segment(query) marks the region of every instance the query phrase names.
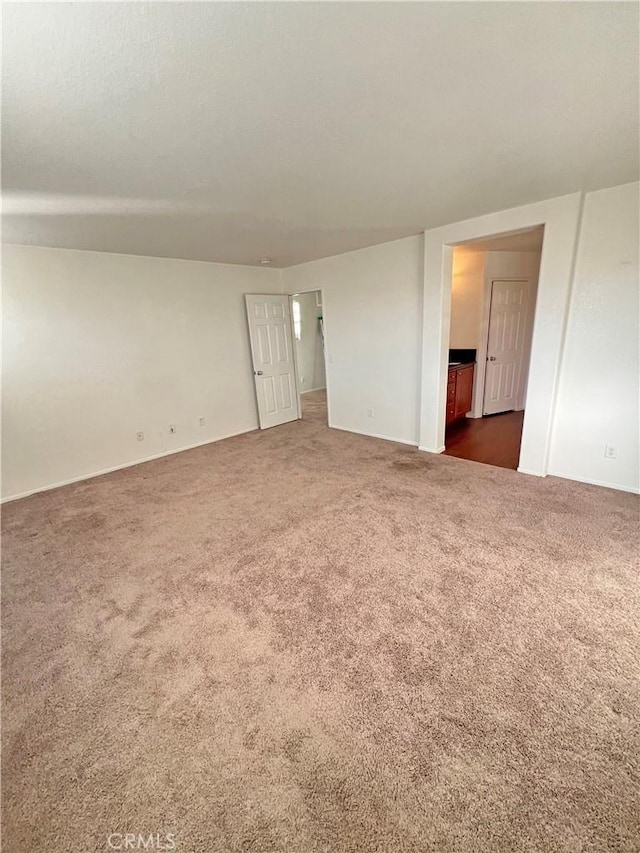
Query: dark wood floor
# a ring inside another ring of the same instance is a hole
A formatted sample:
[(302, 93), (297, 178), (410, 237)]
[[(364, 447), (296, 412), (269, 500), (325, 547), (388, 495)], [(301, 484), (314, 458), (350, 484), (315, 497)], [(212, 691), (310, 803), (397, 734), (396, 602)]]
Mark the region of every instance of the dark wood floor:
[(446, 449), (445, 454), (496, 466), (514, 469), (518, 466), (524, 411), (518, 411), (476, 419), (466, 418), (453, 425), (446, 431), (445, 440)]

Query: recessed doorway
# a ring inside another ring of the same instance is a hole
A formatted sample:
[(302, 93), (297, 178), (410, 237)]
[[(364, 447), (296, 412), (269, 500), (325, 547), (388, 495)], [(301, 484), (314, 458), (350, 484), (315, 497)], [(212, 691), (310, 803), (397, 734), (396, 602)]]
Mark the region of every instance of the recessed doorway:
[(518, 469), (539, 273), (544, 230), (541, 225), (515, 234), (506, 234), (454, 246), (453, 254), (445, 442), (445, 454), (502, 467)]
[(300, 403), (299, 410), (301, 420), (328, 425), (326, 369), (325, 356), (325, 333), (323, 309), (322, 290), (294, 293), (290, 297), (297, 385)]

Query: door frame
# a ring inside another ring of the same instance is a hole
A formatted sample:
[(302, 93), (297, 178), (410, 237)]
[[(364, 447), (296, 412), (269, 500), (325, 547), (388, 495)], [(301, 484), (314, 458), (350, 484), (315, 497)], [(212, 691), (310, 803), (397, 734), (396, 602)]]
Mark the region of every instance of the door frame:
[(329, 362), (327, 342), (326, 304), (324, 291), (322, 287), (307, 287), (309, 288), (297, 289), (286, 294), (289, 300), (289, 308), (293, 342), (295, 374), (296, 389), (298, 401), (298, 419), (302, 419), (301, 393), (297, 357), (297, 349), (295, 345), (295, 338), (293, 320), (293, 300), (296, 295), (307, 293), (320, 293), (322, 302), (323, 336), (323, 354), (325, 370), (325, 376), (327, 400), (327, 425), (331, 428), (331, 412), (329, 378)]
[(528, 379), (527, 398), (518, 471), (539, 476), (547, 475), (561, 359), (565, 338), (578, 235), (584, 195), (580, 192), (448, 225), (424, 232), (424, 289), (420, 439), (419, 450), (441, 454), (444, 450), (449, 333), (450, 329), (453, 247), (460, 244), (544, 226), (544, 236), (538, 282)]

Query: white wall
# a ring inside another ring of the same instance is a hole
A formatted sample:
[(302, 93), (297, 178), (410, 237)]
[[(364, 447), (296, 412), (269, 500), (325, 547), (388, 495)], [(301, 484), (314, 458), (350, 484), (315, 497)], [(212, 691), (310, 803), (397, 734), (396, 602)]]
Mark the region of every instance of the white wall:
[(530, 252), (490, 251), (486, 253), (485, 268), (485, 275), (487, 280), (515, 278), (528, 278), (537, 282), (540, 266), (541, 252)]
[[(4, 495), (14, 495), (258, 426), (242, 293), (323, 289), (331, 426), (417, 444), (421, 409), (438, 404), (437, 382), (441, 367), (445, 378), (449, 315), (432, 291), (422, 314), (424, 241), (421, 235), (278, 271), (256, 268), (7, 245), (4, 252), (4, 350), (3, 435)], [(579, 237), (573, 290), (568, 294), (580, 198), (568, 196), (440, 229), (452, 243), (548, 221), (540, 280), (547, 281), (533, 343), (540, 353), (535, 395), (556, 394), (551, 416), (550, 474), (638, 490), (638, 183), (587, 194)], [(422, 322), (447, 338), (434, 364), (420, 366)], [(541, 416), (529, 420), (531, 453), (544, 459), (545, 406)], [(570, 299), (568, 325), (556, 384), (555, 339), (561, 339), (565, 300)], [(434, 239), (431, 253), (434, 282), (444, 274)], [(618, 459), (604, 460), (604, 443), (615, 446)], [(135, 442), (136, 430), (145, 430), (146, 441)], [(167, 433), (169, 423), (178, 425), (175, 437)], [(206, 428), (196, 426), (199, 416), (206, 416)]]
[(450, 348), (470, 348), (481, 349), (486, 342), (488, 313), (491, 282), (496, 279), (506, 278), (528, 279), (531, 283), (531, 304), (534, 308), (541, 252), (503, 251), (474, 252), (461, 247), (454, 247), (453, 255), (450, 334)]
[[(640, 488), (638, 450), (640, 441), (639, 356), (639, 183), (622, 186), (586, 194), (555, 415), (549, 470), (552, 474), (636, 491)], [(605, 443), (615, 446), (617, 459), (605, 459)]]
[(451, 290), (450, 348), (478, 349), (481, 343), (482, 323), (484, 311), (485, 291), (484, 269), (485, 265), (485, 252), (469, 250), (463, 247), (456, 247), (453, 253), (453, 264)]
[(296, 301), (300, 304), (301, 318), (301, 338), (295, 340), (296, 358), (300, 392), (304, 393), (309, 391), (322, 389), (326, 387), (324, 353), (319, 321), (322, 316), (322, 308), (317, 305), (317, 292), (309, 292), (296, 295)]
[[(245, 292), (280, 292), (280, 270), (101, 253), (6, 245), (3, 252), (3, 496), (14, 496), (130, 463), (168, 451), (252, 429), (258, 426), (243, 296)], [(137, 430), (146, 433), (143, 443), (136, 440)], [(169, 424), (176, 424), (175, 436), (168, 433)], [(205, 417), (205, 427), (198, 426), (198, 418)]]
[(423, 239), (420, 235), (293, 267), (283, 270), (283, 285), (287, 293), (322, 288), (328, 367), (327, 383), (330, 407), (330, 424), (335, 427), (416, 444), (418, 439), (421, 299), (423, 283)]
[[(529, 456), (555, 475), (638, 490), (638, 335), (637, 326), (638, 184), (586, 194), (584, 218), (578, 230), (580, 196), (568, 196), (446, 227), (452, 242), (479, 236), (472, 231), (478, 222), (479, 234), (488, 235), (549, 222), (544, 249), (545, 291), (537, 314), (538, 370), (533, 390), (537, 398), (549, 398), (550, 408), (540, 405), (528, 423)], [(420, 237), (393, 242), (283, 270), (283, 285), (287, 292), (322, 286), (325, 296), (324, 311), (329, 361), (328, 383), (332, 426), (417, 443), (420, 408), (419, 317), (423, 281)], [(538, 279), (541, 257), (536, 253), (490, 252), (485, 258), (485, 278), (518, 275)], [(615, 445), (618, 460), (604, 460), (604, 442)], [(551, 454), (546, 463), (545, 434), (550, 409)], [(437, 317), (440, 305), (431, 301), (424, 306), (424, 315)], [(564, 345), (563, 314), (569, 298), (569, 327)], [(578, 259), (573, 288), (573, 260), (578, 234)]]

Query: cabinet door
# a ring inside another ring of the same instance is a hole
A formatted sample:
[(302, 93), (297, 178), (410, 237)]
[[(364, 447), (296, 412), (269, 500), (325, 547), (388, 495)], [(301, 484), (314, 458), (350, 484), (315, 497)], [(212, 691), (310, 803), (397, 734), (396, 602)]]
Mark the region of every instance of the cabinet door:
[(456, 392), (456, 371), (450, 370), (448, 376), (447, 396), (446, 415), (446, 427), (456, 419), (456, 408), (455, 404)]
[(469, 365), (456, 371), (457, 375), (456, 382), (455, 415), (456, 418), (464, 417), (472, 408), (474, 365)]

